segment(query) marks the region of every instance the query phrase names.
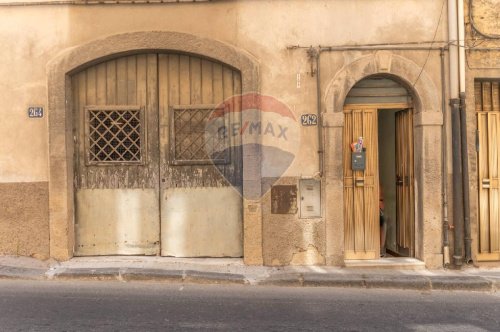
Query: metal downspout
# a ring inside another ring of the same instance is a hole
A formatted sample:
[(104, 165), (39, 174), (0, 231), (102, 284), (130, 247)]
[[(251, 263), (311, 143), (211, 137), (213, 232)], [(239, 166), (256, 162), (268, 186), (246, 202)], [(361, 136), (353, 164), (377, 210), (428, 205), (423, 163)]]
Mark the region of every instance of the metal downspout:
[(465, 97), (465, 93), (460, 93), (460, 113), (461, 135), (461, 144), (462, 166), (462, 174), (463, 196), (463, 205), (464, 227), (465, 255), (464, 263), (468, 264), (472, 262), (471, 249), (472, 238), (471, 237), (470, 212), (469, 181), (468, 156), (467, 133), (466, 112)]
[(453, 245), (454, 247), (453, 260), (455, 266), (460, 267), (463, 262), (463, 251), (464, 237), (463, 231), (464, 227), (463, 216), (463, 201), (462, 162), (460, 111), (460, 93), (464, 86), (461, 73), (462, 71), (462, 62), (460, 58), (459, 23), (459, 13), (464, 11), (457, 7), (461, 0), (448, 0), (448, 38), (450, 47), (449, 54), (449, 85), (451, 113), (452, 145), (452, 154), (453, 208), (453, 224), (454, 234)]
[(463, 208), (462, 173), (462, 168), (460, 126), (460, 106), (459, 108), (460, 100), (458, 99), (451, 99), (452, 137), (452, 151), (453, 173), (453, 208), (454, 230), (454, 249), (453, 260), (455, 266), (460, 267), (463, 261), (463, 246), (464, 240), (463, 235)]
[[(448, 0), (448, 31), (449, 53), (449, 90), (451, 99), (459, 99), (459, 78), (458, 49), (458, 45), (456, 41), (458, 35), (457, 20), (457, 9), (456, 0)], [(450, 103), (451, 106), (451, 100)]]
[(447, 144), (447, 136), (446, 132), (447, 124), (446, 90), (445, 69), (445, 49), (441, 48), (440, 54), (441, 64), (441, 72), (442, 114), (443, 116), (442, 133), (442, 201), (443, 234), (443, 264), (446, 268), (450, 264), (449, 247), (449, 237), (448, 233), (449, 229), (448, 216), (448, 185)]
[(320, 57), (322, 50), (321, 46), (314, 48), (312, 46), (307, 49), (307, 55), (311, 62), (311, 67), (314, 60), (316, 63), (316, 69), (311, 71), (311, 75), (316, 75), (316, 85), (317, 103), (316, 108), (317, 124), (318, 158), (318, 171), (317, 175), (321, 178), (323, 177), (324, 169), (324, 163), (323, 159), (324, 155), (323, 142), (323, 131), (321, 111), (321, 101), (320, 62)]
[(463, 0), (458, 0), (458, 34), (459, 54), (459, 71), (460, 93), (460, 116), (461, 128), (462, 164), (462, 175), (463, 197), (463, 212), (465, 251), (465, 263), (468, 264), (472, 262), (471, 249), (472, 238), (471, 237), (470, 212), (469, 178), (468, 157), (467, 131), (466, 100), (465, 57), (465, 25), (464, 2)]
[(316, 60), (316, 69), (317, 91), (317, 109), (318, 131), (318, 158), (319, 178), (323, 177), (324, 160), (323, 137), (323, 130), (321, 112), (321, 100), (320, 65), (320, 61), (321, 49), (317, 51)]

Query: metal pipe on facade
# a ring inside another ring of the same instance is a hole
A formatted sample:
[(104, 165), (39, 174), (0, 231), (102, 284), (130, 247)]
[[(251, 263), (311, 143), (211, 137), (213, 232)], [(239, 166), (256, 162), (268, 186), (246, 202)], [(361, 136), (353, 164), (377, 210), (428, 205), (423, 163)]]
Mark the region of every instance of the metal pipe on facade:
[(421, 46), (363, 46), (341, 46), (339, 47), (333, 46), (331, 47), (322, 47), (320, 51), (332, 51), (330, 52), (339, 51), (378, 51), (382, 50), (401, 51), (440, 51), (443, 46), (427, 46), (429, 47)]
[[(443, 48), (448, 51), (448, 43), (444, 43), (443, 42), (441, 46), (437, 46), (437, 42), (433, 44), (436, 46), (400, 46), (406, 44), (396, 44), (392, 45), (388, 44), (385, 46), (376, 46), (371, 44), (363, 45), (356, 45), (348, 46), (350, 45), (340, 46), (330, 46), (326, 47), (320, 46), (319, 48), (319, 52), (331, 52), (354, 51), (378, 51), (382, 50), (401, 51), (439, 51)], [(286, 47), (288, 50), (301, 49), (310, 49), (310, 46), (306, 47), (298, 45), (290, 45)], [(414, 45), (409, 43), (408, 45)]]
[(458, 35), (457, 20), (457, 7), (456, 0), (448, 0), (448, 30), (449, 52), (449, 73), (450, 99), (459, 99), (459, 87), (458, 58), (458, 49), (459, 47), (457, 43), (450, 43), (456, 39)]
[[(314, 47), (310, 46), (307, 50), (307, 55), (311, 63), (311, 75), (316, 75), (316, 93), (317, 101), (316, 108), (317, 124), (318, 160), (318, 171), (317, 175), (322, 179), (324, 165), (323, 158), (324, 154), (323, 143), (323, 132), (321, 112), (321, 93), (320, 70), (320, 63), (321, 47)], [(315, 61), (316, 69), (313, 68), (313, 64)]]
[(443, 47), (440, 52), (441, 68), (441, 87), (442, 109), (443, 120), (442, 129), (442, 200), (442, 207), (443, 229), (443, 265), (447, 267), (450, 263), (449, 250), (449, 239), (448, 232), (449, 228), (448, 217), (448, 185), (447, 144), (447, 132), (446, 134), (447, 123), (446, 90), (445, 67), (445, 50)]
[(321, 92), (320, 69), (320, 63), (321, 47), (316, 56), (316, 76), (317, 84), (316, 82), (317, 88), (317, 111), (318, 131), (317, 129), (318, 135), (318, 159), (319, 177), (323, 177), (324, 161), (323, 136), (323, 130), (321, 112)]
[(460, 112), (461, 134), (462, 175), (463, 195), (463, 205), (464, 227), (465, 253), (465, 263), (468, 264), (472, 262), (471, 249), (472, 238), (471, 237), (470, 212), (469, 183), (468, 155), (466, 114), (465, 93), (460, 93)]
[[(73, 5), (77, 6), (94, 5), (132, 5), (155, 4), (172, 4), (179, 3), (179, 0), (88, 0), (84, 1), (80, 0), (44, 0), (40, 1), (20, 1), (4, 2), (0, 2), (0, 7), (17, 7), (38, 6)], [(189, 1), (191, 2), (209, 2), (214, 0), (193, 0)], [(188, 0), (184, 0), (181, 2), (189, 2)]]
[(471, 246), (472, 240), (471, 236), (470, 213), (469, 180), (468, 157), (466, 110), (466, 89), (465, 66), (466, 59), (465, 48), (465, 27), (464, 4), (464, 0), (458, 0), (458, 33), (459, 55), (459, 71), (460, 93), (460, 111), (461, 133), (462, 167), (463, 204), (465, 252), (465, 263), (468, 264), (472, 261), (471, 250)]
[(449, 70), (450, 79), (449, 80), (450, 92), (452, 143), (453, 195), (453, 221), (454, 237), (453, 241), (454, 247), (453, 261), (455, 266), (461, 267), (463, 259), (463, 242), (464, 244), (463, 231), (464, 226), (463, 219), (463, 200), (462, 163), (460, 112), (460, 102), (459, 95), (462, 87), (460, 73), (461, 74), (459, 49), (460, 41), (456, 43), (450, 42), (458, 39), (459, 32), (458, 19), (457, 0), (448, 0), (448, 39), (450, 43), (449, 48)]
[(453, 257), (454, 265), (458, 267), (462, 265), (463, 257), (463, 244), (464, 240), (463, 235), (463, 211), (463, 200), (462, 181), (461, 148), (460, 125), (460, 111), (459, 107), (460, 101), (459, 99), (451, 99), (452, 138), (452, 151), (453, 173), (453, 207), (454, 229), (454, 252)]
[(458, 35), (459, 57), (459, 85), (460, 93), (465, 93), (466, 88), (465, 71), (465, 61), (466, 63), (465, 54), (465, 29), (464, 6), (464, 0), (457, 0), (457, 5), (458, 11), (457, 15), (458, 25)]

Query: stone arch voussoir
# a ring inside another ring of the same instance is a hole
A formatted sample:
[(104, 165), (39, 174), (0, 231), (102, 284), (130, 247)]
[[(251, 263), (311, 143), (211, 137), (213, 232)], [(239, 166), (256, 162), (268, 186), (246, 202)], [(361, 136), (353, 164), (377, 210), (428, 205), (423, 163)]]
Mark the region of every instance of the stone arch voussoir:
[(410, 90), (413, 96), (417, 112), (422, 112), (439, 111), (439, 99), (435, 85), (427, 73), (422, 68), (412, 61), (399, 55), (396, 55), (386, 51), (382, 51), (372, 54), (363, 56), (346, 65), (336, 74), (327, 87), (325, 97), (326, 113), (342, 112), (343, 107), (346, 96), (355, 84), (366, 77), (373, 75), (385, 75), (398, 81)]

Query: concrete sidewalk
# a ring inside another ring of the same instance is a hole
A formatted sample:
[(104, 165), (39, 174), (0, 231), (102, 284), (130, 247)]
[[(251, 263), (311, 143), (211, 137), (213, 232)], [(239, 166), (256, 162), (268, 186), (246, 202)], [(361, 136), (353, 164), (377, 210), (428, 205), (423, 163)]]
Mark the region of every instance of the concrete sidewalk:
[(126, 257), (122, 256), (106, 257), (88, 257), (74, 258), (67, 262), (43, 261), (24, 257), (0, 256), (0, 279), (77, 280), (114, 280), (126, 282), (135, 281), (169, 282), (180, 283), (235, 284), (286, 286), (339, 287), (408, 289), (425, 291), (436, 290), (459, 290), (495, 292), (500, 289), (500, 269), (481, 269), (469, 267), (459, 270), (435, 270), (367, 269), (315, 266), (279, 267), (245, 266), (241, 259), (216, 259), (212, 258), (186, 259), (159, 257)]

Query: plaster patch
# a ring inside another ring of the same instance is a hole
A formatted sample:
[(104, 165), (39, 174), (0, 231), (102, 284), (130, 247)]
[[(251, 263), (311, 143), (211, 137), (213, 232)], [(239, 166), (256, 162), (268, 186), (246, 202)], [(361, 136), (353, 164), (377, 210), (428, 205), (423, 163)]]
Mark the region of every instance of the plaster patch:
[(306, 250), (302, 250), (293, 254), (292, 259), (289, 265), (323, 265), (325, 261), (324, 256), (319, 253), (318, 249), (314, 245), (310, 244)]

